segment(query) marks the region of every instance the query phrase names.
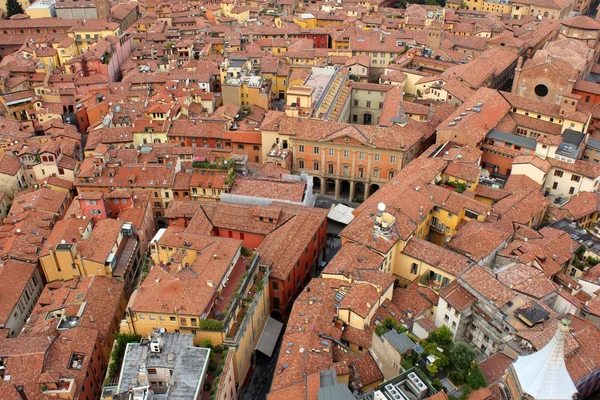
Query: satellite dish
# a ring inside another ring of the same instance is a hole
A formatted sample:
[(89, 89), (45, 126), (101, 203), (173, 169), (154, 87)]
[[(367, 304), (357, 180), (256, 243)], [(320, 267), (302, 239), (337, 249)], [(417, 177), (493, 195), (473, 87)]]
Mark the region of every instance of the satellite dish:
[(382, 203), (379, 203), (377, 207), (380, 212), (384, 212), (386, 208), (385, 204), (381, 202)]

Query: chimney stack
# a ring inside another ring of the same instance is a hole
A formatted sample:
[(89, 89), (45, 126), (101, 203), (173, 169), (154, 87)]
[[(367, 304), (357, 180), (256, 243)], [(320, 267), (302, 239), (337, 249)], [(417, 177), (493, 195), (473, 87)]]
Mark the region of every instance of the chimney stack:
[(14, 385), (15, 389), (19, 395), (21, 399), (22, 400), (28, 400), (24, 390), (24, 386), (22, 385)]

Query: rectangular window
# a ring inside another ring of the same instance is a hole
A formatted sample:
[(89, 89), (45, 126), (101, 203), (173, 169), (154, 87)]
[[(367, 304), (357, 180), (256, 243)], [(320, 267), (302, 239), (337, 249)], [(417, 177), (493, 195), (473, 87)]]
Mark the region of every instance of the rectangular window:
[(349, 167), (346, 165), (344, 165), (343, 168), (343, 172), (342, 172), (344, 176), (348, 176), (349, 172)]
[(187, 324), (187, 318), (183, 317), (180, 317), (180, 323), (182, 326), (186, 326)]
[(176, 317), (172, 316), (169, 317), (170, 322), (176, 322)]
[(375, 161), (380, 161), (380, 154), (376, 154), (374, 155)]
[(304, 167), (304, 162), (303, 160), (299, 160), (298, 163), (298, 168), (300, 169), (304, 169), (305, 165)]
[(366, 107), (369, 108), (371, 107), (371, 101), (367, 101), (366, 103)]
[(344, 158), (349, 158), (349, 150), (344, 150)]
[(379, 171), (378, 169), (374, 169), (373, 172), (373, 177), (375, 178), (379, 178)]
[(449, 315), (446, 314), (444, 317), (444, 319), (447, 323), (448, 322), (450, 318), (449, 319)]
[(558, 182), (554, 182), (552, 187), (553, 189), (557, 189), (558, 187)]
[(304, 151), (304, 145), (299, 145), (299, 152), (303, 153)]
[(313, 170), (318, 171), (319, 169), (319, 163), (317, 162), (313, 162)]
[(563, 171), (559, 170), (555, 170), (554, 175), (554, 176), (561, 177), (563, 176)]
[(319, 148), (318, 146), (314, 146), (313, 152), (315, 153), (313, 154), (319, 154)]
[(278, 282), (274, 282), (276, 281), (272, 282), (272, 286), (273, 290), (277, 290), (279, 289)]
[(390, 157), (390, 161), (391, 163), (395, 163), (396, 161), (396, 157), (395, 155), (391, 155)]
[(390, 179), (394, 177), (394, 172), (395, 171), (391, 170), (389, 171), (388, 172), (388, 179)]
[(363, 152), (359, 152), (359, 159), (364, 160), (365, 158), (365, 153)]
[(412, 263), (411, 268), (411, 274), (415, 275), (416, 273), (417, 275), (418, 269), (418, 264), (414, 263)]
[(334, 165), (332, 164), (328, 164), (328, 173), (330, 174), (334, 174)]
[(329, 149), (328, 152), (329, 156), (334, 156), (334, 149)]
[(465, 215), (467, 218), (476, 219), (479, 217), (479, 214), (476, 213), (470, 210), (466, 209), (465, 211)]
[(575, 190), (575, 187), (570, 187), (569, 192), (569, 194), (574, 194)]
[(572, 181), (579, 182), (581, 178), (580, 176), (576, 175), (572, 175), (571, 180)]

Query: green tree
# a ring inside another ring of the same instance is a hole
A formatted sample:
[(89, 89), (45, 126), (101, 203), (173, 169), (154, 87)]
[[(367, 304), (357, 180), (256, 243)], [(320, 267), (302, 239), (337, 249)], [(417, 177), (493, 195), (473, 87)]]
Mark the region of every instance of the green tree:
[(481, 371), (480, 367), (477, 365), (470, 370), (467, 376), (466, 381), (467, 385), (473, 390), (476, 390), (482, 388), (487, 387), (487, 382)]
[(19, 14), (23, 14), (24, 12), (23, 8), (20, 3), (16, 0), (6, 0), (6, 3), (7, 15), (9, 18), (14, 15)]
[(454, 370), (456, 371), (452, 371), (449, 375), (449, 378), (455, 386), (459, 386), (463, 384), (464, 382), (464, 374), (460, 371)]
[(431, 342), (424, 347), (424, 352), (431, 355), (435, 356), (436, 360), (431, 364), (426, 367), (432, 375), (442, 370), (449, 365), (449, 361), (447, 356), (443, 352), (438, 349), (438, 344)]
[(449, 328), (445, 326), (441, 326), (441, 327), (435, 330), (430, 332), (427, 340), (431, 343), (436, 343), (442, 346), (447, 346), (452, 344), (453, 334)]
[(439, 391), (441, 390), (445, 390), (445, 389), (439, 378), (434, 378), (432, 382), (432, 386), (437, 390)]
[(472, 389), (468, 386), (464, 386), (462, 389), (462, 391), (461, 396), (457, 399), (460, 400), (467, 400), (469, 399), (469, 395), (472, 393)]
[(379, 337), (395, 327), (395, 321), (391, 318), (385, 318), (383, 322), (376, 327), (375, 332)]
[(468, 370), (475, 359), (475, 353), (473, 349), (467, 343), (459, 342), (455, 343), (449, 353), (449, 357), (450, 363), (455, 370), (464, 371)]
[(582, 246), (578, 247), (575, 252), (575, 256), (579, 259), (581, 259), (585, 253), (586, 252), (586, 248), (583, 244)]

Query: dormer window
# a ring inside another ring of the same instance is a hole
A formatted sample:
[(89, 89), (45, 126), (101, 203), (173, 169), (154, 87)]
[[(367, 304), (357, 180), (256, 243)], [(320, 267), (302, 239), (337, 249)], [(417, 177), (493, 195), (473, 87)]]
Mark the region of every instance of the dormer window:
[(70, 369), (81, 370), (83, 365), (84, 358), (85, 358), (84, 354), (78, 353), (72, 353), (71, 356), (68, 368)]

